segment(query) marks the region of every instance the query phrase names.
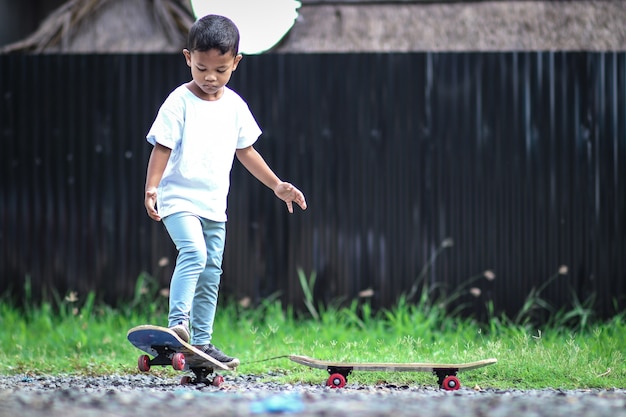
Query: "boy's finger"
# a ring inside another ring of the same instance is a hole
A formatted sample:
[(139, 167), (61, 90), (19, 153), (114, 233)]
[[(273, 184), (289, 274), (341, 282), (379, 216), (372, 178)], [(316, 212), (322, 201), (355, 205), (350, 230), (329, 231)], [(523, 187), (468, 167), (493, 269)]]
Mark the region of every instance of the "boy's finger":
[(289, 213), (293, 213), (293, 206), (291, 201), (287, 201), (286, 203), (288, 210)]
[(305, 210), (307, 207), (306, 201), (303, 193), (299, 191), (298, 192), (295, 200), (302, 210)]

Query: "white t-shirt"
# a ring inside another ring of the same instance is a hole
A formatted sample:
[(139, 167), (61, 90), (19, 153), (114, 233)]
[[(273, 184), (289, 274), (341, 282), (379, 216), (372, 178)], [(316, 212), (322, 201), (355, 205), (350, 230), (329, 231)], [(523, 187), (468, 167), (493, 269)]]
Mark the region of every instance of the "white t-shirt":
[(230, 183), (230, 174), (236, 149), (245, 148), (255, 143), (261, 133), (260, 129), (246, 103), (238, 94), (226, 87), (221, 98), (215, 101), (202, 100), (193, 94), (185, 85), (181, 85), (172, 92), (162, 105), (146, 138), (153, 145), (158, 143), (172, 150), (170, 157), (157, 191), (157, 209), (162, 217), (175, 213), (185, 211), (213, 221), (227, 221), (226, 211), (227, 199)]

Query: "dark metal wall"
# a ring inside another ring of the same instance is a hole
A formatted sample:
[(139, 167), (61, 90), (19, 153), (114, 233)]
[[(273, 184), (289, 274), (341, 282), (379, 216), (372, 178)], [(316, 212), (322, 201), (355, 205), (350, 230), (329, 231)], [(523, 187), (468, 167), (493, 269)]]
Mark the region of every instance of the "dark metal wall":
[[(605, 317), (624, 307), (626, 292), (626, 53), (582, 53), (534, 52), (530, 53), (466, 53), (265, 55), (245, 58), (229, 84), (244, 96), (265, 132), (256, 146), (279, 175), (299, 186), (306, 194), (310, 209), (289, 216), (282, 203), (235, 162), (232, 175), (227, 244), (222, 288), (224, 296), (257, 300), (280, 291), (285, 301), (299, 305), (302, 299), (296, 270), (318, 273), (317, 296), (322, 300), (353, 299), (362, 289), (374, 290), (373, 305), (388, 306), (410, 288), (424, 266), (440, 250), (427, 275), (428, 281), (453, 289), (488, 270), (496, 279), (479, 278), (473, 285), (483, 291), (470, 301), (477, 309), (491, 299), (499, 311), (516, 312), (531, 289), (566, 269), (546, 290), (545, 297), (556, 306), (567, 306), (573, 290), (582, 301), (595, 294), (597, 311)], [(37, 292), (95, 291), (108, 302), (130, 298), (140, 271), (148, 271), (167, 286), (176, 254), (162, 226), (147, 219), (143, 206), (143, 184), (150, 147), (143, 139), (162, 101), (173, 88), (190, 78), (187, 66), (179, 55), (8, 55), (0, 56), (0, 291), (21, 290), (28, 276)]]

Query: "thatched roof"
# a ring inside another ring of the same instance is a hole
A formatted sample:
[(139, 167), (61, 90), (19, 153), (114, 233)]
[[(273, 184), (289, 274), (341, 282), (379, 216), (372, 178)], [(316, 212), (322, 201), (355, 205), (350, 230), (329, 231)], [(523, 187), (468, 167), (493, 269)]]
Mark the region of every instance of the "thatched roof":
[(189, 0), (70, 0), (52, 13), (33, 34), (21, 41), (5, 46), (1, 52), (68, 53), (158, 52), (179, 51), (184, 47), (186, 35), (194, 19)]
[[(411, 0), (392, 1), (344, 0), (302, 0), (298, 18), (293, 28), (273, 52), (467, 51), (528, 50), (626, 50), (626, 0), (574, 0), (568, 1), (534, 0), (482, 1), (471, 2), (453, 1), (438, 2)], [(195, 19), (191, 10), (190, 0), (71, 0), (51, 14), (36, 32), (24, 40), (5, 47), (0, 52), (22, 51), (39, 53), (178, 52), (183, 48), (188, 29)], [(260, 5), (263, 0), (249, 0)]]
[(302, 0), (302, 7), (298, 10), (300, 15), (293, 28), (275, 52), (360, 52), (461, 51), (560, 50), (626, 50), (626, 0), (573, 0), (563, 1), (547, 0), (435, 1), (399, 0), (394, 2), (358, 0)]

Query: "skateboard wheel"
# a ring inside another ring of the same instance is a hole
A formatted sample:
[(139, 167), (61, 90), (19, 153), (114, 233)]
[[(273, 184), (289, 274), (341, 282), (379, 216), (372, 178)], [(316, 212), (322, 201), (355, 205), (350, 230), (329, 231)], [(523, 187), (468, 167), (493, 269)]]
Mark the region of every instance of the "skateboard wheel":
[(461, 386), (459, 379), (455, 376), (448, 376), (443, 380), (442, 387), (443, 389), (449, 391), (459, 390)]
[(219, 387), (224, 382), (224, 378), (220, 375), (216, 375), (213, 379), (212, 381), (212, 385), (216, 387)]
[(148, 372), (150, 369), (150, 359), (148, 355), (140, 355), (138, 359), (138, 369), (142, 372)]
[(345, 386), (346, 384), (346, 379), (342, 374), (336, 373), (331, 375), (330, 376), (327, 381), (326, 386), (330, 387), (331, 388), (341, 388)]
[(183, 353), (179, 352), (176, 352), (172, 357), (172, 366), (174, 369), (179, 371), (184, 370), (185, 366), (185, 358)]
[(188, 385), (192, 384), (192, 379), (190, 376), (186, 375), (181, 378), (180, 383), (182, 385)]

